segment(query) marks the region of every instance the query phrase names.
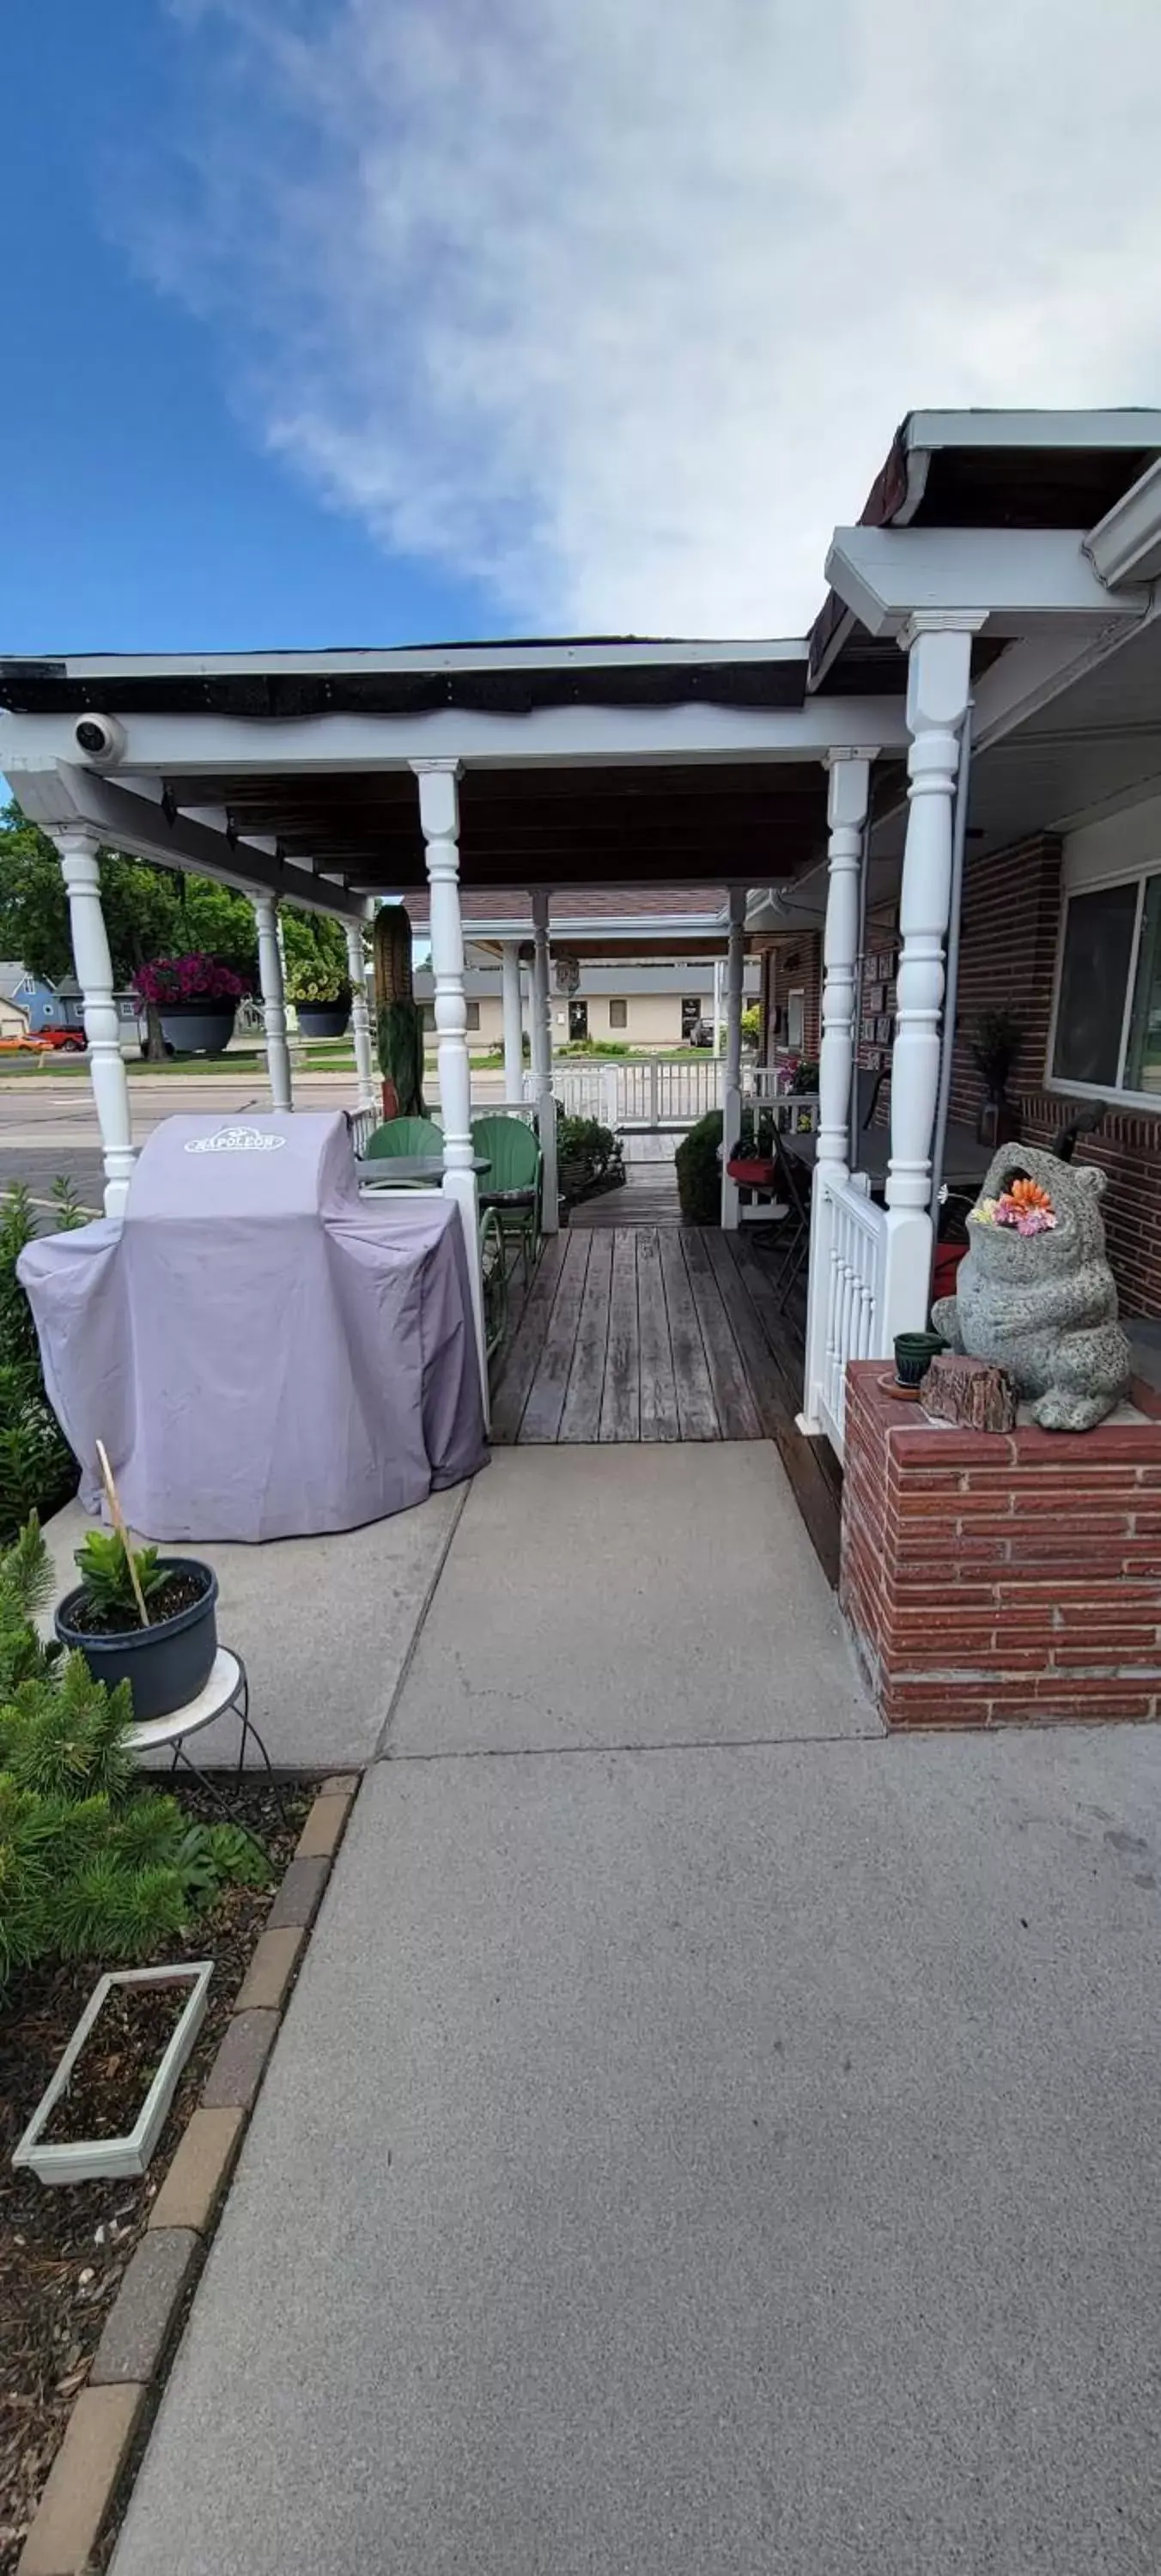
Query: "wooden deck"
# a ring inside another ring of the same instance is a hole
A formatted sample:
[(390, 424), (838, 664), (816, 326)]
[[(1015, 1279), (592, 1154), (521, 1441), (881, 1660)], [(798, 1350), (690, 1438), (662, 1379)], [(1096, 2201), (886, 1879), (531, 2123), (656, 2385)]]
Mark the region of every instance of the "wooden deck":
[(661, 1223), (582, 1226), (573, 1226), (548, 1242), (500, 1359), (493, 1389), (492, 1440), (497, 1445), (775, 1440), (818, 1553), (832, 1582), (837, 1576), (839, 1474), (825, 1443), (806, 1441), (794, 1427), (801, 1400), (802, 1291), (779, 1312), (778, 1266), (751, 1236)]
[(681, 1219), (674, 1158), (677, 1139), (672, 1136), (637, 1135), (624, 1138), (625, 1187), (600, 1194), (574, 1207), (570, 1222), (573, 1229), (587, 1230), (637, 1224), (680, 1225)]

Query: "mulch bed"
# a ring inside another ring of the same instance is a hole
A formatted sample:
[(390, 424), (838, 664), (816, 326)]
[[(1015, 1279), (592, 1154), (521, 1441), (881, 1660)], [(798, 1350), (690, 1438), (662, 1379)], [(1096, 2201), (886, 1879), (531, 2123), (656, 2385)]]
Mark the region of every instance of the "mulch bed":
[[(177, 2145), (191, 2115), (311, 1800), (309, 1789), (284, 1788), (285, 1824), (270, 1788), (246, 1781), (237, 1792), (230, 1780), (230, 1812), (256, 1832), (269, 1850), (276, 1877), (262, 1890), (230, 1885), (180, 1942), (168, 1941), (149, 1963), (214, 1958), (207, 2011), (148, 2172), (138, 2179), (46, 2188), (28, 2170), (13, 2171), (10, 2156), (107, 1961), (71, 1965), (25, 1976), (0, 2019), (0, 2576), (12, 2576), (40, 2495), (117, 2290)], [(165, 1782), (191, 1814), (213, 1821), (218, 1812), (196, 1783)], [(123, 2062), (103, 2079), (109, 2102), (125, 2093)], [(155, 2065), (157, 2032), (147, 2035)]]

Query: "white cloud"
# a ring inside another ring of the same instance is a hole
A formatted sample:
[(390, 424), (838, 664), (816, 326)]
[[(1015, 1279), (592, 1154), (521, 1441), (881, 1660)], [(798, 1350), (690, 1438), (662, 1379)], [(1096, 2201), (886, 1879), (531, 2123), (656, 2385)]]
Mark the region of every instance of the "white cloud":
[(1118, 403), (1161, 396), (1155, 281), (1161, 226), (1161, 22), (1147, 0), (893, 0), (498, 0), (230, 0), (179, 0), (174, 41), (188, 50), (186, 185), (151, 231), (153, 272), (221, 324), (259, 434), (387, 547), (484, 580), (502, 621), (594, 631), (769, 633), (803, 628), (817, 607), (831, 524), (856, 516), (901, 412), (916, 405)]

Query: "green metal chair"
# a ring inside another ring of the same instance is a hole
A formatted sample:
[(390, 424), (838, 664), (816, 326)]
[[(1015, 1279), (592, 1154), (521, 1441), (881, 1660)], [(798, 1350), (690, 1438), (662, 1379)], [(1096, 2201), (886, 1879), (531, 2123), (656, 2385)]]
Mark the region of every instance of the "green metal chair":
[[(389, 1160), (424, 1155), (442, 1155), (444, 1140), (441, 1129), (430, 1119), (412, 1116), (396, 1118), (381, 1124), (370, 1135), (365, 1148), (365, 1158)], [(400, 1187), (423, 1188), (429, 1186), (426, 1182), (401, 1182)]]
[(497, 1216), (503, 1234), (520, 1242), (526, 1282), (539, 1246), (541, 1205), (542, 1157), (539, 1142), (528, 1125), (520, 1117), (501, 1115), (481, 1118), (473, 1123), (472, 1137), (474, 1152), (488, 1160), (491, 1170), (481, 1179), (480, 1210)]

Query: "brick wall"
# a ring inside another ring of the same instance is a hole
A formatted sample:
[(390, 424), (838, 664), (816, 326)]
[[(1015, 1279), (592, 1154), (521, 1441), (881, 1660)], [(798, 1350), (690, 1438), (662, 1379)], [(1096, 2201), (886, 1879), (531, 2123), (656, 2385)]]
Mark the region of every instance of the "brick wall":
[[(950, 1115), (974, 1122), (987, 1088), (970, 1061), (970, 1035), (978, 1013), (987, 1008), (1008, 1008), (1022, 1025), (1025, 1035), (1008, 1094), (1020, 1112), (1021, 1131), (1028, 1142), (1048, 1147), (1083, 1103), (1044, 1092), (1043, 1082), (1049, 1036), (1061, 900), (1061, 842), (1042, 835), (1007, 851), (969, 862), (965, 875)], [(1080, 1144), (1076, 1158), (1100, 1164), (1109, 1177), (1102, 1207), (1110, 1258), (1125, 1313), (1161, 1318), (1161, 1119), (1136, 1110), (1111, 1109), (1100, 1132)]]
[(785, 1045), (785, 1013), (789, 991), (801, 989), (804, 997), (804, 1054), (809, 1059), (817, 1059), (820, 1040), (820, 1012), (822, 969), (822, 936), (820, 930), (793, 934), (775, 943), (769, 953), (768, 984), (768, 1007), (782, 1013), (780, 1045)]
[(980, 1012), (1006, 1009), (1020, 1022), (1025, 1034), (1009, 1090), (1012, 1097), (1042, 1085), (1048, 1039), (1059, 918), (1062, 844), (1056, 837), (1040, 836), (1003, 852), (967, 860), (963, 890), (956, 1023), (950, 1102), (951, 1117), (974, 1122), (986, 1095), (986, 1085), (971, 1061), (970, 1038)]
[(986, 1435), (932, 1423), (879, 1388), (882, 1363), (853, 1363), (848, 1372), (839, 1598), (878, 1709), (889, 1726), (980, 1725), (1037, 1720), (1156, 1717), (1161, 1703), (1161, 1399), (1135, 1386), (1142, 1416), (1077, 1436), (1020, 1428), (1010, 1436)]

